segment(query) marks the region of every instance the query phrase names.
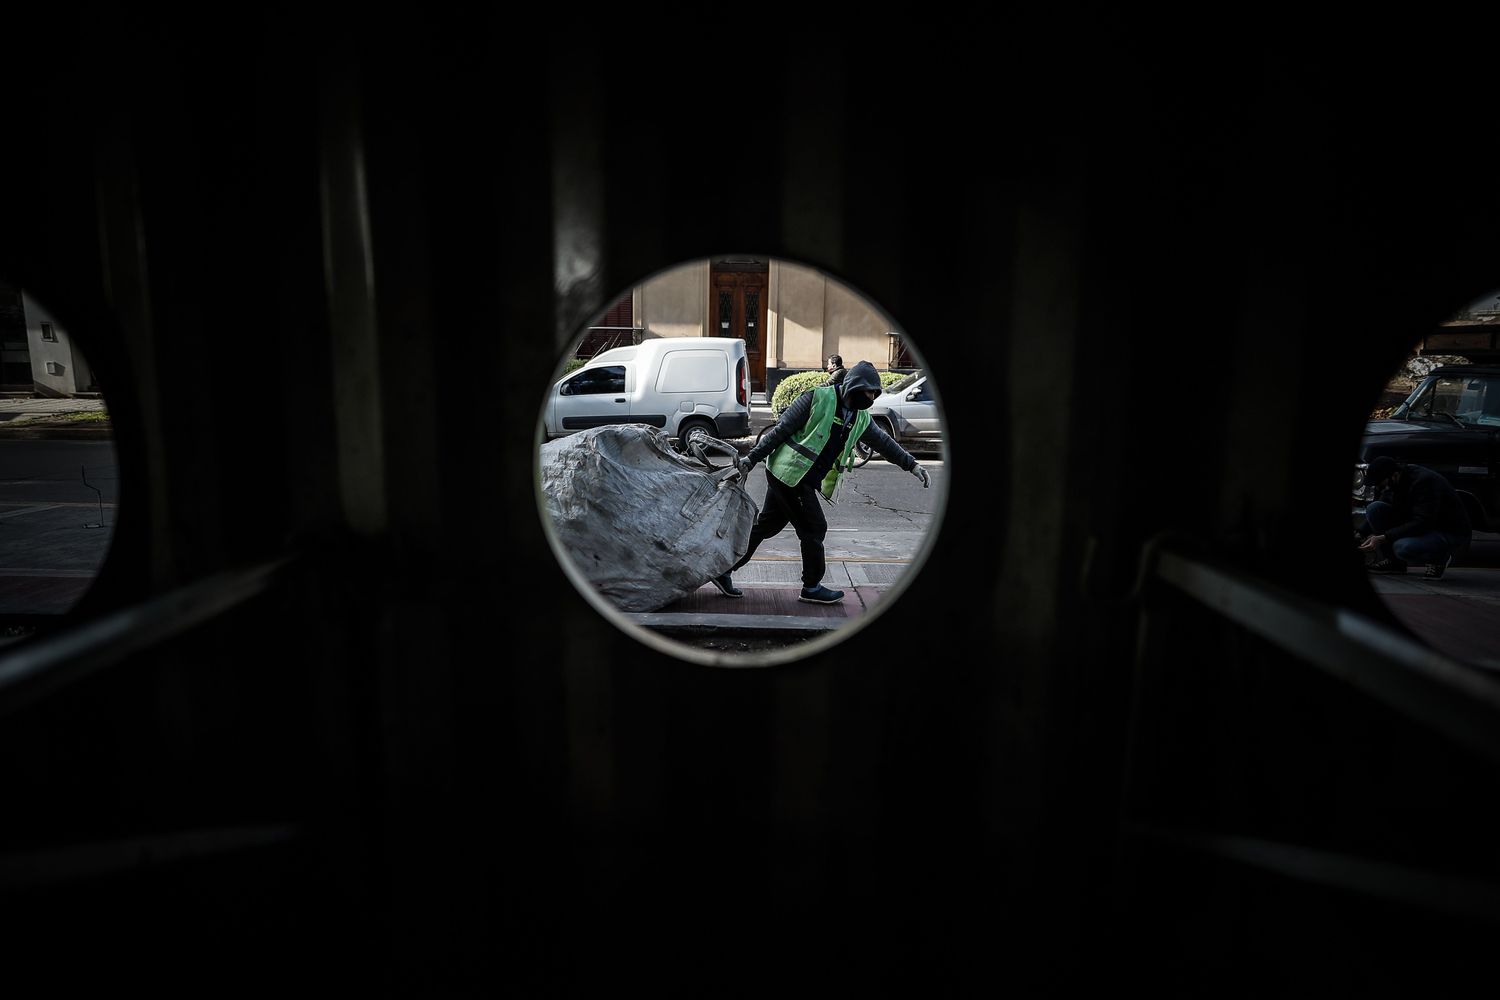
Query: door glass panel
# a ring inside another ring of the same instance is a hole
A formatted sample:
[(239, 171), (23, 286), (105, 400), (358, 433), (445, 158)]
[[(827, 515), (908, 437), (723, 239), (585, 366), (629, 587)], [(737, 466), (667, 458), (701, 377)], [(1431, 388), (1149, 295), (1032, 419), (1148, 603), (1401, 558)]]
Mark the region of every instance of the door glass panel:
[(564, 383), (561, 391), (562, 395), (583, 395), (613, 393), (623, 393), (625, 389), (625, 368), (621, 366), (606, 366), (586, 370)]
[(758, 290), (751, 290), (746, 291), (745, 319), (746, 329), (745, 336), (746, 348), (750, 351), (758, 351), (757, 330), (757, 323), (759, 312), (759, 297)]

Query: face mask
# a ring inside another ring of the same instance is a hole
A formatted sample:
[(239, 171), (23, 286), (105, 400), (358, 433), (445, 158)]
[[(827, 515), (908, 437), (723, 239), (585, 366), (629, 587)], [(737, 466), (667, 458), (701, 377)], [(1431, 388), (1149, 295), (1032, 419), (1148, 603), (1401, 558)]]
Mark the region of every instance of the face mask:
[(847, 405), (856, 411), (868, 409), (873, 404), (874, 400), (866, 391), (855, 391), (848, 394), (846, 401)]

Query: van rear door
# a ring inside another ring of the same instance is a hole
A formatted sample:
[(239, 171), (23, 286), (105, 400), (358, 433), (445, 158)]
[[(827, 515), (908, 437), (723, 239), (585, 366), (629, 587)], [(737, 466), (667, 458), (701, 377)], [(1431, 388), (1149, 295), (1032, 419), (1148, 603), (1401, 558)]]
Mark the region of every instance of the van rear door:
[(720, 347), (705, 348), (684, 346), (664, 353), (654, 393), (642, 393), (640, 409), (653, 408), (656, 412), (637, 414), (636, 420), (651, 422), (658, 417), (663, 421), (655, 426), (667, 425), (670, 434), (676, 431), (672, 419), (697, 412), (711, 419), (732, 404), (734, 389), (731, 383), (730, 354)]

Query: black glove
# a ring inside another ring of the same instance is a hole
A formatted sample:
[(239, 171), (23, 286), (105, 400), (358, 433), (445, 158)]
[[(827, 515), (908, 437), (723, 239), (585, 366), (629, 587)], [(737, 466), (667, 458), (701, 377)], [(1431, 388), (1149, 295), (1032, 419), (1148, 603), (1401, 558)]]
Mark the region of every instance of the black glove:
[(739, 472), (742, 481), (747, 481), (750, 473), (756, 463), (745, 456), (738, 456), (735, 460), (735, 465)]
[(930, 475), (920, 463), (916, 463), (909, 472), (921, 481), (923, 488), (930, 488)]

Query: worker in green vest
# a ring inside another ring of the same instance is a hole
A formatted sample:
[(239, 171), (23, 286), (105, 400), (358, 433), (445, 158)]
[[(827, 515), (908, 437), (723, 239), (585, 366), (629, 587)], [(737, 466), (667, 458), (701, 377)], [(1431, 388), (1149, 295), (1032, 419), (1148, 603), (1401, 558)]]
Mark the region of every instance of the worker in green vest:
[(830, 605), (841, 601), (845, 593), (822, 585), (825, 569), (824, 544), (827, 528), (819, 494), (831, 500), (841, 475), (850, 468), (855, 443), (861, 441), (894, 464), (918, 477), (924, 488), (930, 487), (930, 475), (915, 458), (870, 420), (868, 409), (882, 390), (878, 373), (867, 360), (856, 363), (839, 384), (827, 384), (801, 394), (784, 412), (775, 427), (738, 463), (743, 482), (756, 464), (767, 461), (767, 491), (763, 508), (753, 527), (745, 554), (732, 569), (710, 581), (725, 597), (742, 597), (744, 593), (733, 585), (731, 574), (751, 559), (760, 542), (781, 532), (790, 522), (801, 542), (803, 587), (798, 600)]

